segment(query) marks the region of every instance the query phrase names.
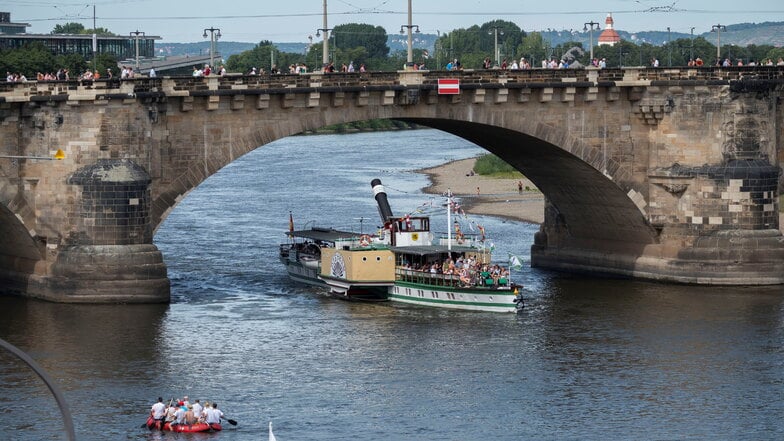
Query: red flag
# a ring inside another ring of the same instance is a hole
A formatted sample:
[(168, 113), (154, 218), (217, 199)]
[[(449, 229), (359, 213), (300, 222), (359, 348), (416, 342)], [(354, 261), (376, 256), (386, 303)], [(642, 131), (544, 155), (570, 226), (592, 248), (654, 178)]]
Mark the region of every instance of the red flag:
[(439, 78), (437, 84), (438, 95), (445, 94), (460, 94), (460, 88), (459, 79), (453, 78)]
[(290, 211), (289, 222), (289, 232), (294, 232), (294, 224), (292, 214)]

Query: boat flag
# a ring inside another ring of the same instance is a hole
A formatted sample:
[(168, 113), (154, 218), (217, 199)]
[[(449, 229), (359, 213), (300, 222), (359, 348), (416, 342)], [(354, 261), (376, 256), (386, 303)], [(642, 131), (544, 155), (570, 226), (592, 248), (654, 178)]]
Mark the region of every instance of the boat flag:
[(272, 427), (272, 423), (270, 420), (269, 425), (269, 436), (268, 440), (271, 441), (277, 441), (275, 435), (273, 434)]
[(522, 259), (518, 256), (509, 253), (509, 263), (510, 269), (514, 270), (519, 271), (522, 269)]
[(294, 231), (294, 226), (293, 217), (291, 212), (290, 210), (289, 217), (289, 232), (293, 233)]

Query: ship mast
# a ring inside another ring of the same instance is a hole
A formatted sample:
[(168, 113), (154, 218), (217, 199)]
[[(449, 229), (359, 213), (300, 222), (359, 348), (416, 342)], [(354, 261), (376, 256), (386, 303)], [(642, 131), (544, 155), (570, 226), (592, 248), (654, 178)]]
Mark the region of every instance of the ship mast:
[(452, 247), (451, 236), (451, 231), (452, 227), (451, 222), (451, 189), (447, 189), (447, 228), (448, 250), (451, 254)]

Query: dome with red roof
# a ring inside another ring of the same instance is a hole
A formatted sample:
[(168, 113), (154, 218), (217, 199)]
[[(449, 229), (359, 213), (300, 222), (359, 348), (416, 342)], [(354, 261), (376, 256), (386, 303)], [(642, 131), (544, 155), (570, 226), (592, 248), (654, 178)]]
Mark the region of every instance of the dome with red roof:
[(621, 41), (619, 34), (613, 29), (614, 22), (611, 14), (608, 14), (605, 23), (605, 29), (601, 33), (598, 38), (598, 45), (607, 45), (612, 46), (617, 43)]

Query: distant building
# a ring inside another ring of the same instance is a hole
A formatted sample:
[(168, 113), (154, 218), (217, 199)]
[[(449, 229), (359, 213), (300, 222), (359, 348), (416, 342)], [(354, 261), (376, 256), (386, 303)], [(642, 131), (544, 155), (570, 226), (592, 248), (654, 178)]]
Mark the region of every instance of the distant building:
[(605, 21), (605, 29), (601, 33), (598, 38), (598, 45), (605, 45), (612, 46), (621, 41), (619, 34), (613, 29), (614, 22), (611, 13), (608, 13), (607, 17)]
[[(88, 60), (92, 60), (93, 47), (92, 34), (26, 34), (26, 28), (31, 25), (24, 23), (12, 23), (9, 12), (0, 12), (0, 49), (17, 49), (34, 42), (42, 43), (46, 47), (55, 55), (79, 54)], [(97, 53), (111, 53), (119, 59), (136, 59), (136, 36), (112, 36), (98, 35), (96, 39), (97, 47)], [(138, 36), (139, 58), (155, 56), (154, 42), (162, 38), (158, 36)]]
[(26, 27), (31, 26), (26, 23), (11, 23), (11, 16), (9, 12), (0, 12), (0, 34), (17, 34), (26, 32)]

